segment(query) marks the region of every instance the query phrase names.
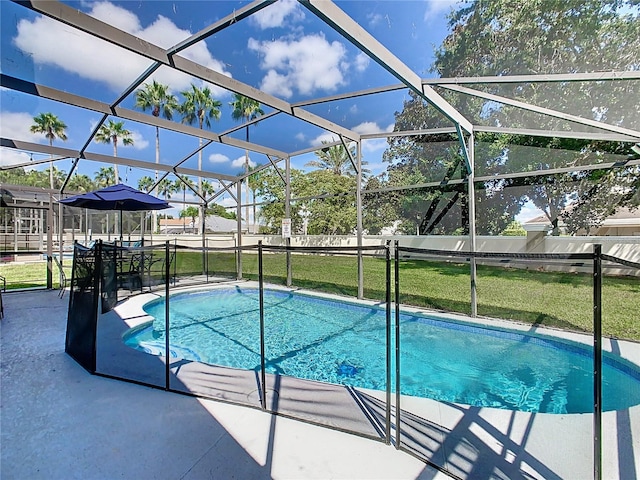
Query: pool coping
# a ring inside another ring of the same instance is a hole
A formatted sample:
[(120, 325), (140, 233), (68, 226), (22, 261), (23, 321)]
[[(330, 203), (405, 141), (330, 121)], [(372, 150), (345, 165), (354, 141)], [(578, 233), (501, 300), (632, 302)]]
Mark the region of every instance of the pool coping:
[[(485, 407), (475, 407), (401, 395), (403, 434), (400, 445), (415, 456), (447, 468), (452, 473), (464, 477), (466, 469), (471, 468), (463, 458), (480, 456), (494, 468), (510, 475), (529, 475), (535, 478), (585, 478), (592, 475), (593, 446), (592, 442), (593, 414), (548, 414), (521, 412)], [(606, 447), (606, 456), (603, 460), (604, 478), (624, 477), (637, 470), (633, 459), (640, 458), (640, 405), (624, 410), (603, 413), (602, 429), (603, 443)], [(502, 328), (518, 332), (573, 341), (586, 345), (592, 345), (593, 337), (589, 335), (481, 317), (476, 318), (401, 305), (403, 312), (435, 315), (439, 317), (477, 326)], [(130, 329), (154, 319), (141, 308), (150, 301), (164, 296), (164, 291), (137, 295), (118, 304), (114, 310)], [(380, 403), (385, 401), (385, 392), (356, 388), (350, 390), (355, 403), (345, 397), (337, 403), (352, 403), (361, 410), (369, 410), (364, 421), (380, 428)], [(603, 349), (636, 365), (640, 365), (640, 344), (622, 340), (603, 338)], [(385, 303), (276, 285), (265, 285), (271, 290), (292, 291), (317, 297), (381, 307)], [(186, 393), (190, 390), (189, 379), (205, 375), (221, 375), (219, 368), (193, 362), (181, 373), (186, 380)], [(240, 280), (222, 284), (191, 286), (172, 289), (172, 294), (193, 291), (202, 291), (238, 285), (248, 288), (258, 288), (258, 282)], [(314, 405), (320, 406), (348, 390), (340, 385), (326, 390), (327, 397), (314, 396)], [(276, 376), (267, 375), (269, 399), (285, 396), (288, 389), (280, 390), (275, 387)], [(198, 392), (196, 388), (192, 393), (205, 395), (210, 398), (237, 403), (237, 398), (226, 398), (215, 392)], [(305, 380), (292, 379), (309, 388), (320, 391), (329, 385)], [(246, 376), (240, 380), (243, 389), (251, 389), (255, 397), (255, 385)], [(312, 417), (307, 418), (304, 413), (288, 416), (317, 424)], [(579, 455), (567, 449), (567, 445), (574, 445), (579, 438)], [(392, 395), (392, 423), (395, 416), (395, 395)], [(306, 400), (296, 399), (294, 394), (291, 405), (300, 404)], [(121, 346), (133, 352), (129, 347), (125, 347), (120, 333), (119, 339)], [(353, 433), (369, 437), (368, 432), (361, 431)], [(243, 376), (242, 372), (233, 371), (233, 375)], [(142, 352), (135, 352), (140, 355), (151, 356)], [(411, 435), (407, 436), (405, 430), (411, 430)], [(446, 448), (450, 443), (456, 448)]]

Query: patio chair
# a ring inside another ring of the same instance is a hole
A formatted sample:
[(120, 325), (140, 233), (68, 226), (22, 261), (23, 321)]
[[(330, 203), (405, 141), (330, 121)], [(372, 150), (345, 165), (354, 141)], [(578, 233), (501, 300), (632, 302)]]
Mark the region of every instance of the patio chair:
[(59, 261), (57, 257), (53, 256), (53, 259), (58, 269), (59, 273), (59, 287), (60, 287), (58, 295), (61, 299), (64, 295), (64, 292), (66, 288), (67, 281), (66, 274), (65, 274), (62, 266)]
[(134, 253), (131, 255), (127, 277), (127, 283), (130, 291), (138, 290), (142, 291), (142, 277), (144, 270), (144, 255), (143, 251), (138, 253)]

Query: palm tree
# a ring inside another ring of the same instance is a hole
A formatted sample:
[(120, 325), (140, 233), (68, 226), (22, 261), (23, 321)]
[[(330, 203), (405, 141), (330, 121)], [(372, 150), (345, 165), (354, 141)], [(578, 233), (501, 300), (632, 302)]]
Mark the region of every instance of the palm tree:
[(202, 193), (205, 198), (209, 197), (215, 193), (215, 189), (212, 183), (206, 179), (202, 181)]
[[(328, 170), (337, 175), (352, 176), (356, 174), (356, 170), (353, 164), (347, 151), (343, 145), (332, 145), (334, 146), (324, 147), (315, 152), (318, 159), (307, 162), (305, 166), (315, 167), (324, 170)], [(356, 153), (354, 148), (350, 148), (351, 157), (355, 158)], [(363, 168), (363, 178), (369, 171)], [(321, 143), (326, 146), (327, 142), (324, 141)], [(362, 161), (361, 164), (364, 165), (368, 162)]]
[(70, 191), (82, 193), (93, 191), (95, 187), (94, 183), (88, 175), (75, 173), (77, 174), (72, 176), (67, 185)]
[[(139, 179), (138, 184), (138, 189), (148, 193), (151, 189), (155, 183), (151, 177), (147, 176), (144, 176)], [(144, 225), (143, 229), (146, 229), (146, 214), (141, 217), (141, 224), (145, 224)], [(153, 215), (152, 218), (156, 218)]]
[[(114, 177), (114, 167), (100, 167), (99, 171), (95, 173), (94, 179), (95, 183), (98, 188), (104, 188), (115, 184)], [(106, 213), (106, 220), (107, 232), (109, 232), (109, 213)], [(114, 234), (117, 233), (117, 222), (114, 217)]]
[(67, 175), (65, 171), (61, 170), (54, 166), (53, 166), (45, 171), (45, 175), (43, 176), (39, 186), (46, 186), (47, 182), (46, 176), (48, 172), (49, 180), (50, 185), (51, 183), (51, 176), (53, 179), (53, 188), (58, 189), (61, 187), (65, 180)]
[[(128, 130), (124, 128), (124, 121), (115, 122), (110, 120), (106, 125), (102, 125), (95, 136), (95, 140), (100, 143), (108, 144), (113, 143), (113, 147), (114, 157), (117, 157), (117, 150), (118, 138), (122, 138), (122, 145), (133, 145), (134, 141), (131, 137), (132, 133)], [(114, 175), (117, 183), (119, 183), (118, 165), (114, 163)]]
[(154, 184), (155, 183), (151, 177), (147, 176), (144, 176), (139, 179), (138, 184), (138, 189), (147, 193)]
[[(229, 104), (233, 109), (232, 114), (232, 118), (237, 121), (243, 121), (247, 122), (255, 119), (260, 116), (264, 115), (264, 111), (260, 108), (260, 103), (250, 98), (238, 94), (234, 94), (234, 100)], [(246, 187), (246, 194), (247, 200), (246, 213), (247, 229), (249, 229), (249, 209), (248, 205), (249, 193), (249, 186), (247, 180)], [(245, 172), (248, 176), (249, 170), (249, 163), (248, 148), (245, 151)], [(249, 142), (249, 124), (246, 127), (246, 141)]]
[[(49, 112), (47, 113), (43, 113), (33, 118), (34, 123), (30, 128), (31, 133), (44, 133), (46, 138), (49, 140), (49, 145), (53, 146), (53, 141), (56, 137), (66, 142), (67, 138), (65, 131), (67, 125), (55, 115)], [(53, 160), (50, 161), (50, 188), (54, 190), (53, 164)], [(51, 158), (53, 158), (53, 154), (51, 154)]]
[(114, 177), (114, 167), (100, 167), (99, 171), (95, 173), (94, 181), (95, 181), (98, 188), (103, 188), (115, 184)]
[[(175, 191), (179, 191), (182, 190), (183, 194), (183, 210), (187, 209), (186, 208), (186, 189), (189, 187), (194, 188), (195, 186), (194, 182), (190, 178), (185, 176), (186, 177), (179, 178), (174, 182), (175, 187)], [(182, 216), (183, 220), (183, 232), (186, 228), (186, 225), (184, 221), (185, 216)]]
[[(162, 116), (168, 120), (172, 120), (173, 111), (179, 108), (175, 95), (169, 93), (168, 86), (161, 84), (154, 80), (151, 84), (145, 83), (142, 89), (137, 90), (135, 96), (136, 101), (135, 105), (145, 111), (150, 109), (153, 116), (158, 117)], [(160, 164), (160, 152), (159, 129), (156, 125), (156, 164)], [(156, 169), (155, 174), (155, 181), (158, 182), (158, 172)], [(156, 213), (154, 210), (154, 220), (156, 217)], [(157, 191), (154, 193), (157, 195)]]
[(162, 195), (165, 200), (171, 199), (171, 194), (179, 191), (179, 188), (176, 189), (176, 184), (165, 178), (159, 182), (157, 189), (160, 195)]
[[(191, 125), (197, 121), (200, 130), (206, 125), (209, 129), (211, 125), (210, 119), (219, 120), (221, 112), (220, 113), (221, 102), (213, 98), (212, 94), (209, 88), (205, 87), (201, 89), (192, 84), (190, 90), (181, 92), (184, 100), (180, 107), (180, 111), (183, 117), (182, 122)], [(198, 194), (203, 197), (202, 177), (198, 177)], [(198, 169), (202, 172), (202, 148), (198, 153)], [(204, 207), (200, 207), (200, 214), (201, 222), (204, 222)], [(203, 139), (199, 137), (199, 147), (202, 146)]]
[(248, 182), (248, 186), (252, 194), (253, 210), (254, 234), (256, 231), (256, 227), (257, 223), (256, 216), (256, 192), (261, 184), (261, 178), (263, 174), (262, 170), (256, 171), (258, 167), (249, 167), (250, 176), (247, 178)]

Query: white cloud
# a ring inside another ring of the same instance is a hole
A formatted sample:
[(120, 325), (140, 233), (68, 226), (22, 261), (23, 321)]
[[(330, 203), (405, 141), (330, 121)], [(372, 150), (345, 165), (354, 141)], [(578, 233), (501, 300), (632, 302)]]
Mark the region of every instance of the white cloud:
[(144, 138), (140, 132), (133, 130), (131, 132), (131, 137), (134, 143), (133, 143), (132, 147), (137, 150), (142, 150), (148, 147), (149, 145), (149, 141), (148, 141)]
[(370, 57), (366, 54), (364, 52), (360, 52), (356, 57), (354, 64), (355, 69), (359, 72), (363, 72), (368, 66), (370, 62)]
[(225, 196), (221, 199), (216, 201), (216, 202), (224, 207), (234, 207), (238, 204), (235, 200), (230, 197)]
[(386, 138), (382, 138), (378, 139), (364, 139), (362, 142), (362, 146), (363, 152), (371, 153), (380, 151), (386, 149), (388, 145)]
[(139, 20), (135, 14), (113, 4), (109, 2), (97, 2), (93, 4), (92, 11), (90, 15), (121, 30), (132, 34), (142, 29)]
[(305, 134), (301, 132), (300, 132), (295, 135), (295, 139), (301, 142), (303, 142), (306, 138)]
[(250, 17), (250, 21), (255, 24), (261, 29), (264, 29), (284, 26), (286, 17), (290, 17), (292, 22), (296, 22), (305, 18), (304, 13), (296, 0), (279, 0), (279, 1), (261, 10)]
[[(388, 126), (385, 128), (380, 127), (376, 122), (364, 122), (351, 129), (360, 134), (386, 133), (392, 131), (393, 125)], [(364, 139), (362, 142), (362, 148), (364, 152), (374, 152), (382, 150), (387, 147), (387, 143), (386, 138), (381, 138), (377, 139)]]
[(18, 151), (8, 148), (0, 148), (0, 166), (8, 166), (15, 165), (27, 162), (30, 160), (30, 157), (27, 153)]
[(384, 16), (378, 13), (368, 13), (366, 17), (368, 21), (370, 27), (373, 28), (377, 26), (382, 23), (386, 19), (387, 23), (388, 22), (388, 18), (386, 15)]
[(311, 146), (317, 147), (325, 143), (330, 143), (335, 142), (340, 140), (338, 135), (330, 132), (324, 132), (315, 138), (310, 141)]
[[(47, 144), (49, 143), (44, 134), (36, 134), (30, 132), (30, 126), (34, 123), (32, 114), (25, 112), (12, 112), (0, 111), (0, 136), (4, 138), (26, 141), (36, 143), (42, 143)], [(54, 139), (54, 144), (56, 143)]]
[(208, 180), (215, 192), (223, 188), (220, 182), (216, 180), (212, 179), (208, 179)]
[(263, 79), (261, 85), (262, 90), (276, 96), (284, 98), (290, 98), (293, 94), (293, 90), (291, 87), (291, 83), (286, 75), (282, 75), (271, 69)]
[[(14, 40), (15, 45), (30, 56), (36, 64), (46, 64), (55, 66), (86, 79), (101, 82), (118, 93), (127, 87), (151, 64), (150, 60), (46, 17), (38, 17), (32, 20), (23, 19), (18, 22), (17, 29), (18, 33)], [(165, 48), (169, 47), (190, 36), (191, 32), (178, 28), (171, 20), (159, 15), (155, 21), (148, 26), (143, 28), (137, 16), (130, 11), (107, 2), (93, 3), (88, 14), (120, 29)], [(212, 56), (203, 41), (180, 53), (186, 57), (207, 67), (230, 76), (224, 69), (224, 65)], [(161, 68), (151, 77), (169, 86), (175, 92), (188, 88), (195, 79), (179, 72), (175, 72), (168, 68)], [(224, 90), (214, 87), (214, 95), (220, 95)]]
[(461, 2), (461, 0), (427, 0), (427, 8), (424, 16), (424, 20), (428, 22), (443, 14), (447, 14), (453, 6)]
[(368, 134), (388, 132), (390, 130), (385, 130), (380, 127), (374, 122), (364, 122), (352, 128), (352, 130), (360, 134)]
[[(244, 155), (232, 161), (231, 166), (234, 168), (240, 168), (244, 170), (245, 164), (245, 157)], [(250, 155), (248, 161), (250, 167), (252, 168), (256, 166), (255, 162), (251, 160)]]
[(346, 49), (342, 44), (336, 41), (329, 43), (322, 34), (315, 34), (302, 37), (296, 40), (260, 41), (250, 38), (248, 42), (248, 48), (262, 55), (262, 61), (260, 67), (267, 72), (261, 86), (262, 90), (272, 94), (279, 94), (288, 99), (293, 94), (294, 90), (304, 95), (308, 95), (318, 90), (329, 92), (335, 91), (337, 87), (346, 83), (345, 74), (348, 67), (346, 60)]
[(216, 164), (223, 163), (227, 163), (231, 160), (226, 155), (217, 153), (216, 153), (209, 155), (208, 160), (209, 158), (209, 162)]

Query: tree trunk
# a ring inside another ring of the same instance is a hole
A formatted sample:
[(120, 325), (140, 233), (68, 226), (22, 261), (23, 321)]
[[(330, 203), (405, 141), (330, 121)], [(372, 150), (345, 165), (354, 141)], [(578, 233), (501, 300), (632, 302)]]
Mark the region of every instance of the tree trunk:
[[(247, 233), (249, 233), (250, 222), (249, 217), (249, 181), (248, 176), (249, 172), (249, 168), (248, 149), (245, 149), (245, 171), (247, 175), (245, 179), (246, 184), (245, 185), (245, 190), (246, 202), (245, 211), (246, 217)], [(246, 138), (247, 144), (249, 141), (249, 126), (247, 126), (246, 131)]]
[[(114, 162), (114, 172), (115, 184), (119, 184), (119, 179), (118, 164)], [(117, 137), (114, 137), (113, 141), (114, 147), (114, 157), (117, 157)]]
[[(204, 232), (205, 222), (205, 211), (204, 202), (199, 206), (199, 210), (200, 224), (201, 232)], [(203, 140), (200, 137), (199, 142), (199, 146), (198, 169), (201, 173), (202, 170), (202, 148), (201, 150)], [(202, 178), (200, 175), (198, 178), (198, 192), (201, 197), (203, 197)], [(202, 130), (202, 121), (200, 127)], [(195, 221), (194, 224), (195, 227)]]
[[(118, 166), (117, 163), (114, 163), (114, 172), (115, 184), (118, 184), (119, 182)], [(120, 230), (120, 226), (117, 221), (114, 220), (114, 234), (118, 239), (118, 235), (122, 232), (118, 231)], [(114, 157), (117, 157), (117, 137), (114, 136), (113, 140), (114, 152)]]
[[(159, 134), (159, 129), (160, 128), (156, 127), (156, 164), (159, 164), (160, 155)], [(153, 211), (152, 219), (153, 223), (151, 231), (154, 233), (158, 231), (157, 212), (158, 211), (154, 210)], [(154, 195), (158, 197), (158, 189), (157, 185), (158, 179), (158, 171), (156, 168), (155, 173), (155, 182), (156, 186), (154, 190)]]

